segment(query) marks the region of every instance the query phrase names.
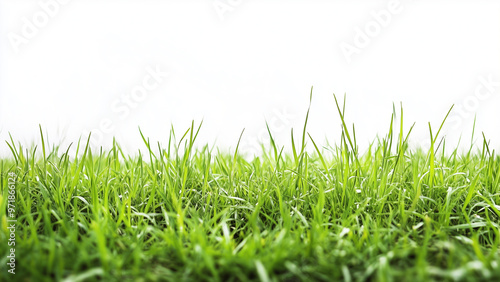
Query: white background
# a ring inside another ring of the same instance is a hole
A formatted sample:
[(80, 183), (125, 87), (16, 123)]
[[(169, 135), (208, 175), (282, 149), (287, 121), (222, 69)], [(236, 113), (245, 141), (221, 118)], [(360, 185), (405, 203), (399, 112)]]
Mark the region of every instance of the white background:
[[(469, 145), (474, 115), (477, 114), (477, 142), (481, 142), (480, 133), (484, 132), (495, 148), (500, 149), (500, 1), (259, 1), (255, 0), (157, 1), (92, 1), (88, 0), (58, 1), (0, 0), (0, 153), (9, 153), (5, 141), (9, 133), (25, 146), (39, 141), (38, 124), (48, 133), (51, 142), (67, 145), (90, 131), (95, 133), (94, 145), (109, 147), (113, 136), (131, 153), (143, 147), (138, 127), (154, 141), (165, 143), (172, 124), (179, 136), (192, 122), (204, 121), (198, 144), (214, 144), (223, 149), (234, 149), (241, 131), (245, 128), (242, 147), (249, 154), (255, 153), (257, 142), (266, 142), (266, 119), (281, 145), (289, 146), (291, 128), (301, 132), (309, 100), (310, 87), (315, 86), (308, 130), (319, 144), (338, 143), (340, 130), (333, 93), (342, 100), (345, 92), (347, 98), (346, 117), (349, 124), (355, 123), (358, 142), (363, 148), (387, 131), (394, 102), (398, 108), (401, 101), (405, 111), (405, 131), (416, 121), (412, 144), (426, 146), (429, 121), (435, 132), (451, 105), (455, 104), (459, 111), (452, 113), (450, 122), (443, 130), (449, 146), (456, 145), (460, 134), (464, 135), (462, 143)], [(147, 67), (169, 72), (169, 76), (129, 108), (129, 113), (120, 113), (112, 106), (128, 95), (148, 77)], [(484, 80), (492, 80), (490, 91), (483, 85)], [(345, 46), (357, 51), (346, 55)], [(101, 122), (107, 125), (111, 130), (102, 130)]]

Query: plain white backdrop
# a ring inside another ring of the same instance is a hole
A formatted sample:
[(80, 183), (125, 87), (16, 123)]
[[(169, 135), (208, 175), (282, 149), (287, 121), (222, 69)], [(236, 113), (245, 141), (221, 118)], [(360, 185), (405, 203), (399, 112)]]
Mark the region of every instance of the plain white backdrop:
[(448, 146), (456, 145), (462, 133), (464, 145), (469, 145), (473, 122), (476, 115), (476, 142), (482, 142), (481, 131), (496, 149), (500, 149), (500, 1), (290, 1), (234, 0), (176, 1), (0, 0), (0, 153), (9, 154), (5, 141), (10, 136), (25, 145), (39, 142), (39, 123), (52, 141), (64, 146), (93, 131), (93, 145), (110, 147), (113, 136), (131, 153), (143, 147), (138, 127), (153, 141), (166, 142), (172, 124), (179, 136), (194, 122), (204, 122), (198, 144), (215, 144), (222, 149), (234, 149), (243, 128), (242, 150), (250, 154), (257, 152), (258, 144), (267, 141), (266, 119), (280, 145), (289, 146), (291, 127), (298, 133), (302, 128), (312, 85), (314, 89), (308, 130), (319, 144), (338, 143), (340, 133), (339, 120), (333, 96), (347, 97), (347, 122), (355, 124), (358, 143), (363, 147), (387, 131), (394, 103), (397, 109), (402, 102), (405, 112), (405, 131), (416, 121), (412, 135), (413, 144), (423, 146), (428, 142), (428, 121), (436, 131), (449, 108), (456, 105), (442, 133), (447, 136)]

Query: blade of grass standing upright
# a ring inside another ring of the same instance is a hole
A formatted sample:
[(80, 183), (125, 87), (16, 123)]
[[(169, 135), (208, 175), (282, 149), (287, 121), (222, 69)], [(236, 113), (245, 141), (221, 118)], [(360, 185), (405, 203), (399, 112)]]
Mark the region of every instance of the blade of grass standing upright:
[[(355, 152), (355, 148), (352, 141), (347, 128), (344, 117), (344, 113), (341, 111), (335, 94), (333, 94), (336, 104), (342, 123), (343, 128), (345, 133), (345, 135), (353, 152)], [(356, 160), (358, 168), (363, 176), (363, 174), (364, 174), (360, 163), (358, 157), (356, 153), (355, 153), (354, 156)], [(344, 99), (344, 111), (345, 109), (345, 97)]]
[(299, 155), (298, 158), (299, 160), (297, 166), (297, 172), (296, 187), (302, 187), (302, 171), (302, 167), (304, 162), (305, 150), (305, 146), (306, 138), (305, 140), (306, 132), (306, 131), (312, 100), (313, 87), (311, 87), (310, 93), (310, 97), (308, 109), (307, 111), (303, 129), (302, 138), (301, 150)]

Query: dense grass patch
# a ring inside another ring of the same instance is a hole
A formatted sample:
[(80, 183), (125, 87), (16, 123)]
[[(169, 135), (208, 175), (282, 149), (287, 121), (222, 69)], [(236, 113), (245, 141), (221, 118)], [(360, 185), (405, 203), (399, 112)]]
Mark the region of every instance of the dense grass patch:
[[(0, 160), (2, 194), (0, 200), (0, 257), (2, 281), (102, 280), (109, 281), (152, 281), (156, 280), (191, 281), (309, 281), (422, 281), (427, 280), (500, 281), (500, 160), (485, 140), (479, 149), (472, 148), (467, 152), (446, 154), (438, 132), (429, 129), (432, 141), (430, 150), (409, 149), (408, 142), (411, 129), (393, 128), (394, 115), (387, 135), (376, 140), (366, 153), (359, 153), (354, 132), (345, 125), (343, 109), (337, 105), (342, 127), (342, 137), (336, 146), (322, 147), (309, 136), (305, 125), (299, 137), (291, 135), (290, 153), (285, 153), (271, 136), (270, 150), (250, 160), (235, 152), (228, 154), (217, 152), (207, 146), (195, 149), (194, 142), (200, 128), (194, 125), (177, 141), (173, 132), (167, 145), (152, 145), (144, 138), (148, 153), (133, 157), (125, 155), (116, 142), (109, 151), (92, 151), (84, 140), (76, 145), (78, 153), (71, 156), (65, 150), (45, 145), (27, 150), (10, 139), (12, 157)], [(7, 273), (8, 203), (9, 173), (16, 173), (16, 276)]]

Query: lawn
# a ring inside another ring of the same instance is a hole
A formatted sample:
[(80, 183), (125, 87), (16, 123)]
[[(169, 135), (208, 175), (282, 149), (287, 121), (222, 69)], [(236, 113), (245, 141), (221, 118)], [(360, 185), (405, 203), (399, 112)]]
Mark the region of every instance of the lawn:
[(333, 146), (320, 144), (307, 133), (307, 111), (304, 127), (290, 134), (290, 144), (276, 144), (273, 137), (260, 157), (246, 158), (238, 153), (238, 139), (232, 153), (225, 153), (215, 148), (194, 145), (202, 126), (194, 124), (178, 136), (172, 131), (166, 144), (151, 144), (143, 134), (145, 153), (134, 156), (126, 155), (115, 141), (110, 150), (90, 150), (87, 138), (75, 141), (76, 154), (69, 154), (69, 149), (43, 143), (36, 147), (26, 148), (12, 139), (6, 141), (13, 155), (0, 160), (1, 183), (0, 206), (0, 281), (11, 281), (299, 281), (500, 281), (500, 158), (482, 135), (476, 134), (480, 142), (464, 152), (453, 150), (448, 154), (440, 134), (442, 123), (428, 130), (432, 141), (429, 150), (409, 147), (411, 128), (394, 128), (396, 118), (403, 125), (403, 110), (393, 113), (386, 135), (375, 140), (367, 150), (360, 152), (354, 131), (344, 120), (344, 104), (337, 103), (333, 110), (338, 111), (341, 137)]

